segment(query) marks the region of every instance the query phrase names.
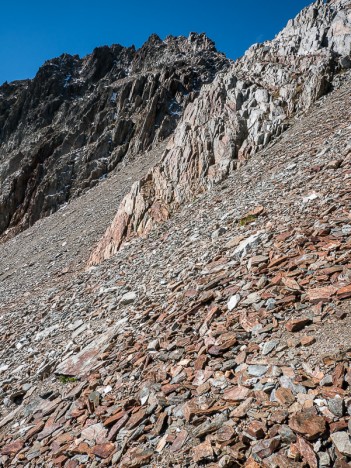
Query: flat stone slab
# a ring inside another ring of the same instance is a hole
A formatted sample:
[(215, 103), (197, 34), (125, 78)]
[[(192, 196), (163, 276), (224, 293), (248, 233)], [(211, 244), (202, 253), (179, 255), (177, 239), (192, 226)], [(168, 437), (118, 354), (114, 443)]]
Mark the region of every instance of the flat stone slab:
[(95, 366), (100, 356), (107, 348), (112, 338), (116, 332), (127, 320), (123, 319), (118, 322), (117, 326), (111, 329), (98, 337), (92, 342), (84, 348), (77, 354), (70, 357), (58, 365), (55, 371), (55, 374), (78, 377), (84, 375)]

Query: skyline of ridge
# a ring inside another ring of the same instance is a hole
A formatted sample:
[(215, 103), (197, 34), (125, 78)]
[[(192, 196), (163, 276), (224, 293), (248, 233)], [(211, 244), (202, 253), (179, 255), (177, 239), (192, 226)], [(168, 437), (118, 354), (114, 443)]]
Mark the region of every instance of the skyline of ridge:
[(0, 41), (3, 46), (0, 50), (0, 84), (34, 77), (38, 69), (45, 61), (66, 53), (82, 57), (92, 52), (94, 48), (105, 45), (120, 44), (126, 47), (133, 45), (138, 49), (152, 33), (158, 34), (162, 39), (170, 35), (177, 36), (181, 35), (186, 36), (192, 31), (199, 33), (203, 32), (215, 42), (217, 49), (233, 60), (238, 58), (254, 43), (272, 39), (297, 13), (312, 2), (307, 0), (298, 0), (292, 4), (283, 4), (275, 0), (268, 1), (264, 5), (256, 0), (249, 0), (245, 4), (227, 5), (225, 0), (218, 0), (215, 6), (208, 0), (201, 2), (197, 0), (189, 4), (181, 2), (171, 14), (163, 6), (162, 2), (158, 0), (146, 5), (138, 0), (131, 6), (108, 0), (101, 0), (98, 5), (91, 0), (84, 2), (78, 0), (68, 11), (55, 5), (48, 5), (41, 0), (37, 0), (29, 5), (22, 0), (15, 4), (7, 4), (2, 8), (3, 26), (0, 32)]

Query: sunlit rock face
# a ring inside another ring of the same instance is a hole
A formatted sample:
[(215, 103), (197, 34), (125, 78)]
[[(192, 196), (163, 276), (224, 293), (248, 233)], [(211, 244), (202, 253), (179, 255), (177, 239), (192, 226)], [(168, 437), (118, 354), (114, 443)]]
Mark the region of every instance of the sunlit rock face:
[(196, 194), (207, 189), (224, 178), (253, 154), (266, 146), (287, 128), (291, 119), (308, 110), (313, 103), (332, 89), (342, 80), (343, 72), (351, 66), (350, 54), (351, 44), (351, 2), (347, 0), (330, 2), (317, 1), (303, 10), (294, 20), (290, 20), (285, 28), (274, 40), (252, 46), (242, 58), (231, 64), (230, 68), (219, 73), (213, 82), (203, 86), (199, 95), (185, 110), (169, 142), (160, 164), (155, 167), (142, 179), (133, 185), (130, 192), (121, 203), (115, 218), (91, 256), (90, 263), (96, 264), (116, 253), (124, 241), (134, 235), (148, 234), (154, 224), (168, 218), (174, 210)]

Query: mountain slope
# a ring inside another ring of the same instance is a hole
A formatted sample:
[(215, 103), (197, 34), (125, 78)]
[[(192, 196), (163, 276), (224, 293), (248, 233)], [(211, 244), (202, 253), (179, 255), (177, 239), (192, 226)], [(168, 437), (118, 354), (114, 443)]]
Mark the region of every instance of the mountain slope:
[(272, 41), (253, 46), (242, 59), (234, 63), (228, 71), (219, 74), (212, 84), (203, 87), (199, 96), (186, 110), (165, 152), (161, 163), (154, 168), (139, 182), (135, 184), (122, 203), (114, 221), (91, 256), (91, 263), (95, 264), (112, 255), (119, 249), (124, 240), (135, 234), (148, 233), (154, 224), (167, 218), (173, 210), (185, 203), (197, 193), (210, 187), (227, 176), (229, 172), (255, 152), (261, 149), (286, 129), (292, 117), (310, 107), (312, 103), (333, 88), (333, 79), (350, 65), (351, 13), (349, 0), (340, 0), (334, 3), (317, 1), (305, 9)]
[[(115, 46), (96, 51), (85, 59), (61, 57), (58, 61), (86, 75), (86, 84), (66, 81), (83, 89), (84, 101), (64, 101), (57, 113), (50, 96), (61, 95), (66, 68), (48, 75), (43, 99), (28, 90), (35, 82), (10, 84), (0, 115), (6, 115), (6, 149), (0, 167), (6, 177), (4, 195), (20, 172), (24, 178), (35, 175), (27, 195), (34, 205), (20, 203), (0, 246), (0, 466), (77, 468), (103, 466), (133, 467), (286, 468), (348, 467), (351, 462), (351, 146), (351, 0), (318, 1), (302, 11), (273, 41), (253, 46), (242, 59), (230, 64), (203, 34), (162, 41), (154, 35), (139, 51)], [(92, 167), (77, 162), (79, 184), (69, 176), (68, 204), (59, 205), (56, 188), (46, 192), (47, 182), (60, 179), (72, 139), (57, 159), (47, 156), (43, 179), (26, 163), (33, 155), (29, 147), (23, 162), (17, 150), (36, 137), (39, 145), (55, 141), (44, 137), (48, 115), (54, 116), (53, 131), (66, 139), (65, 119), (71, 119), (74, 134), (80, 128), (85, 99), (102, 125), (81, 131), (92, 140), (82, 146), (87, 159), (94, 158), (98, 141), (115, 131), (119, 139), (126, 121), (133, 121), (133, 131), (127, 133), (128, 149), (116, 167), (111, 159), (124, 145), (117, 142), (109, 158), (112, 165), (106, 178), (86, 191)], [(12, 92), (30, 102), (27, 114), (10, 101)], [(42, 211), (39, 192), (53, 197), (52, 214)], [(157, 102), (156, 111), (145, 96), (139, 99), (139, 78)], [(108, 125), (109, 112), (118, 107), (117, 124)], [(195, 74), (200, 80), (189, 85), (186, 78)], [(180, 105), (175, 110), (172, 95)]]
[(0, 244), (0, 294), (2, 306), (10, 306), (16, 298), (46, 288), (50, 288), (52, 284), (62, 281), (62, 276), (75, 274), (85, 268), (92, 248), (99, 240), (112, 221), (116, 211), (123, 198), (128, 192), (132, 183), (138, 180), (153, 166), (159, 161), (165, 146), (165, 142), (154, 146), (152, 150), (121, 164), (113, 174), (85, 193), (72, 200), (50, 216), (42, 218), (32, 226), (5, 242)]
[(351, 81), (349, 75), (345, 84), (317, 104), (305, 118), (299, 120), (274, 146), (256, 155), (221, 184), (197, 198), (146, 237), (126, 244), (117, 256), (76, 277), (64, 277), (48, 291), (37, 292), (9, 310), (2, 310), (1, 330), (6, 342), (1, 355), (2, 389), (1, 451), (3, 465), (56, 466), (163, 466), (259, 467), (346, 466), (348, 453), (341, 441), (348, 438), (350, 371), (350, 314), (350, 247)]

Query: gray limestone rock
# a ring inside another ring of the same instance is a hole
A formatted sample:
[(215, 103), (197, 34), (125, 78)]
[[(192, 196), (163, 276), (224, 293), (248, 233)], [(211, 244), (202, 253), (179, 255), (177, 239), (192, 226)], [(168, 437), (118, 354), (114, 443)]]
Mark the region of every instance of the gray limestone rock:
[(349, 434), (346, 432), (336, 432), (332, 434), (331, 433), (331, 438), (336, 447), (342, 454), (346, 456), (351, 457), (351, 440)]

